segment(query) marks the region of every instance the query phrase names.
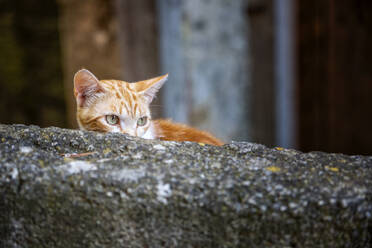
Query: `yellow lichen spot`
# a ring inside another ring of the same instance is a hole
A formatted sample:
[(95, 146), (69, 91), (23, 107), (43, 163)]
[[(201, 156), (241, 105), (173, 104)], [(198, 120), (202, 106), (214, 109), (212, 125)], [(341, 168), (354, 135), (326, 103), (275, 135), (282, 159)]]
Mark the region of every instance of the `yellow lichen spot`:
[(205, 143), (198, 142), (200, 143), (197, 143), (201, 146), (205, 146)]
[(48, 194), (52, 194), (53, 192), (53, 188), (51, 187), (49, 187), (47, 188)]
[(44, 168), (45, 166), (44, 161), (42, 160), (38, 160), (39, 163), (41, 168)]
[(339, 168), (335, 167), (325, 166), (325, 168), (329, 170), (334, 172), (338, 172), (339, 170)]
[(275, 166), (270, 166), (265, 169), (272, 172), (279, 172), (281, 169), (279, 167)]
[(275, 149), (279, 151), (283, 151), (285, 149), (281, 147), (276, 147)]
[(348, 162), (344, 159), (340, 159), (342, 160), (339, 160), (339, 162), (344, 163)]
[(110, 151), (111, 153), (111, 149), (107, 148), (103, 150), (103, 152), (105, 155), (109, 153)]
[(74, 160), (68, 157), (64, 157), (64, 162), (70, 162)]
[(5, 138), (2, 138), (2, 142), (5, 142)]

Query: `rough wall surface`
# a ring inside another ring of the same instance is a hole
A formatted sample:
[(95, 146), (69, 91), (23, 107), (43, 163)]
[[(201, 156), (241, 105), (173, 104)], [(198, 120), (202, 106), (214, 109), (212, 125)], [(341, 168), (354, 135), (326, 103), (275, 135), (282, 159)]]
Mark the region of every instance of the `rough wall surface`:
[(305, 154), (297, 151), (278, 148), (270, 149), (260, 145), (248, 143), (231, 143), (219, 148), (201, 144), (168, 142), (143, 140), (118, 134), (103, 134), (55, 128), (41, 129), (35, 126), (11, 125), (0, 125), (0, 247), (368, 247), (371, 241), (372, 199), (372, 157), (343, 155), (314, 152)]

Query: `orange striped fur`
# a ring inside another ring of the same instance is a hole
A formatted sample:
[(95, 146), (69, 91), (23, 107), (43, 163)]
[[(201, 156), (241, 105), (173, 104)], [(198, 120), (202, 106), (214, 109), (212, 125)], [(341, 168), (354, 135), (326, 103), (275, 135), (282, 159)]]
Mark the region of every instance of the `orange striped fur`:
[(119, 132), (148, 139), (158, 139), (172, 141), (189, 141), (221, 146), (222, 142), (208, 133), (182, 124), (174, 123), (168, 120), (151, 120), (151, 115), (149, 106), (158, 91), (166, 80), (168, 75), (158, 77), (138, 82), (132, 83), (116, 80), (98, 80), (92, 73), (83, 68), (74, 75), (74, 93), (77, 103), (77, 120), (81, 129), (86, 130), (104, 132)]

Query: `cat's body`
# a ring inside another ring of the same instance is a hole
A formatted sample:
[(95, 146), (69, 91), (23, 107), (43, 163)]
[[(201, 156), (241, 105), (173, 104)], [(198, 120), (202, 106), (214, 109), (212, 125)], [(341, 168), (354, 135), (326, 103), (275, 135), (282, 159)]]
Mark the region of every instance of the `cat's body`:
[(151, 115), (149, 106), (156, 93), (167, 79), (167, 75), (134, 83), (130, 83), (117, 80), (103, 80), (99, 81), (92, 73), (84, 69), (76, 73), (74, 79), (74, 91), (77, 102), (77, 120), (81, 129), (93, 131), (106, 132), (119, 132), (148, 139), (158, 139), (172, 141), (189, 141), (215, 145), (222, 145), (222, 142), (208, 133), (190, 127), (182, 124), (174, 123), (168, 120), (151, 120)]

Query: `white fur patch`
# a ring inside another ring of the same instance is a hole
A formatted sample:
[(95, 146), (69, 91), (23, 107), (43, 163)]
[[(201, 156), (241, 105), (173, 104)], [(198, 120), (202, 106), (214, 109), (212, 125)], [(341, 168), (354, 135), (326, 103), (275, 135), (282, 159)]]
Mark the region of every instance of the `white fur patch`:
[(155, 132), (154, 132), (152, 123), (150, 123), (150, 127), (149, 127), (144, 135), (142, 135), (142, 138), (147, 139), (153, 139), (157, 138), (155, 136)]

